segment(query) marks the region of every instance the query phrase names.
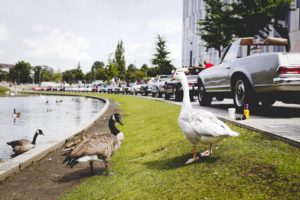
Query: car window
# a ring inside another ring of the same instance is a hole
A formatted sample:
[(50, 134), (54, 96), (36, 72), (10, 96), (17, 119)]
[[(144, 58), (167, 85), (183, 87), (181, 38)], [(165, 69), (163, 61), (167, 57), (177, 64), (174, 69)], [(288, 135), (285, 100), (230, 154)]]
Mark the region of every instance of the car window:
[(240, 45), (240, 39), (239, 39), (234, 42), (232, 44), (226, 54), (223, 60), (223, 62), (228, 62), (233, 60), (237, 58), (238, 56), (239, 49)]

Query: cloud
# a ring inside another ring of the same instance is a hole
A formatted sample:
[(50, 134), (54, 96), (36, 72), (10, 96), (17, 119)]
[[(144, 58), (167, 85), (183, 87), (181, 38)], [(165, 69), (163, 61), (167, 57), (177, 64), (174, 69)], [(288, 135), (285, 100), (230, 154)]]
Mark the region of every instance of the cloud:
[(148, 27), (153, 30), (157, 30), (158, 32), (156, 33), (161, 34), (181, 34), (182, 30), (181, 23), (182, 22), (176, 19), (156, 19), (152, 21), (151, 20), (148, 24)]
[(5, 24), (1, 23), (0, 24), (0, 41), (4, 41), (9, 39), (9, 34), (10, 36), (8, 29), (8, 28)]
[(47, 29), (41, 26), (36, 26), (32, 29), (39, 33), (44, 33), (42, 36), (34, 38), (24, 39), (24, 45), (30, 49), (29, 54), (33, 56), (39, 57), (56, 56), (61, 59), (68, 60), (72, 60), (83, 61), (92, 59), (89, 53), (89, 45), (87, 39), (81, 36), (79, 36), (69, 32), (64, 32), (59, 29), (55, 29), (46, 34), (42, 31)]
[(127, 65), (131, 64), (135, 64), (139, 68), (142, 64), (146, 63), (150, 63), (150, 62), (152, 55), (152, 46), (148, 44), (144, 43), (146, 44), (136, 43), (130, 42), (129, 45), (125, 45), (125, 56), (127, 63), (126, 63)]

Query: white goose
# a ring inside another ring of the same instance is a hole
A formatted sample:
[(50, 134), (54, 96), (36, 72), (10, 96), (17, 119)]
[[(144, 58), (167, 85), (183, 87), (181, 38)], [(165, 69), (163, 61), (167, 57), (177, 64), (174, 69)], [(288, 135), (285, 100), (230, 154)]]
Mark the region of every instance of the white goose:
[(201, 154), (201, 156), (209, 156), (212, 152), (212, 145), (220, 141), (226, 137), (235, 136), (239, 136), (239, 133), (233, 131), (223, 122), (218, 119), (213, 113), (203, 110), (194, 110), (190, 102), (189, 91), (187, 79), (185, 74), (186, 68), (178, 69), (173, 73), (173, 78), (180, 81), (183, 89), (183, 101), (181, 109), (178, 120), (179, 126), (189, 141), (192, 145), (192, 149), (193, 157), (186, 162), (186, 164), (193, 163), (200, 158), (196, 156), (197, 144), (201, 143), (209, 145), (209, 149)]

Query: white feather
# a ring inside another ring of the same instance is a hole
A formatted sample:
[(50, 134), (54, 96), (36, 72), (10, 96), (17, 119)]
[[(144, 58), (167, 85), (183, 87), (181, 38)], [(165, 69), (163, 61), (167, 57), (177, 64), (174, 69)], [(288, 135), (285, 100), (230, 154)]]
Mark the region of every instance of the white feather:
[(238, 136), (239, 134), (231, 130), (225, 123), (220, 120), (212, 113), (207, 111), (201, 110), (194, 110), (191, 105), (189, 97), (189, 90), (187, 80), (184, 72), (177, 70), (174, 74), (174, 78), (180, 81), (182, 85), (184, 93), (183, 103), (178, 120), (179, 125), (188, 140), (194, 145), (198, 144), (196, 143), (211, 144), (216, 143), (222, 140), (223, 138), (231, 136)]

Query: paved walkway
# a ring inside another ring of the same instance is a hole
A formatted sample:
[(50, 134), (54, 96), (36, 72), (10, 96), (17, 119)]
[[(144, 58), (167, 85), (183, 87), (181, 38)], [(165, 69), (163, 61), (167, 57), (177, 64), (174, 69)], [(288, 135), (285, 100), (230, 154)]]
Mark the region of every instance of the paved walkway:
[[(285, 104), (280, 102), (276, 102), (272, 107), (263, 109), (259, 108), (255, 111), (250, 111), (250, 118), (246, 120), (233, 120), (228, 117), (228, 108), (234, 107), (233, 104), (233, 100), (227, 99), (221, 102), (215, 101), (214, 100), (211, 106), (207, 107), (200, 106), (197, 100), (191, 103), (194, 109), (202, 109), (207, 110), (215, 114), (219, 117), (232, 122), (238, 125), (247, 127), (251, 129), (260, 131), (273, 136), (289, 143), (295, 146), (300, 147), (300, 105), (296, 104)], [(174, 102), (172, 99), (168, 102), (176, 104), (181, 105), (181, 102)], [(242, 114), (237, 114), (237, 116), (242, 116)]]

